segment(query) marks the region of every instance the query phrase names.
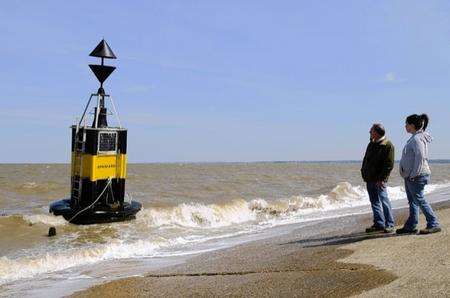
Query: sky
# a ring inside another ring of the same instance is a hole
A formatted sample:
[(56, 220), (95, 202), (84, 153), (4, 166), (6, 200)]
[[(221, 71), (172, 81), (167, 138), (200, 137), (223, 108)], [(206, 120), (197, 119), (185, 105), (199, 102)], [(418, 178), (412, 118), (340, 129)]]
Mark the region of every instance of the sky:
[(370, 125), (375, 122), (383, 123), (396, 148), (396, 159), (400, 158), (401, 150), (409, 136), (404, 130), (405, 117), (414, 113), (427, 113), (430, 118), (429, 130), (435, 139), (429, 149), (431, 159), (449, 159), (450, 152), (450, 1), (391, 0), (316, 1), (48, 1), (1, 1), (0, 10), (0, 163), (54, 162), (65, 163), (70, 161), (70, 127), (81, 114), (90, 94), (97, 90), (99, 84), (87, 65), (99, 62), (88, 54), (104, 37), (118, 58), (105, 63), (118, 67), (105, 84), (105, 90), (113, 96), (123, 125), (128, 129), (128, 162), (184, 162), (324, 160), (361, 160), (368, 142)]

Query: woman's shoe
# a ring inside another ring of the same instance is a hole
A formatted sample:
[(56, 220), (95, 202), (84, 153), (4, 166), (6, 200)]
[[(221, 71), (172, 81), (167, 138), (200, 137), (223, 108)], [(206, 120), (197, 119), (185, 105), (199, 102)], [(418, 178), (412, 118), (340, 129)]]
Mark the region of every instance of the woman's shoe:
[(420, 234), (429, 234), (434, 233), (441, 232), (441, 228), (439, 227), (435, 227), (431, 228), (427, 228), (423, 229), (420, 230)]
[(384, 229), (384, 233), (388, 233), (388, 234), (392, 233), (396, 232), (395, 231), (394, 227), (387, 227), (385, 228)]
[(396, 234), (417, 234), (418, 232), (418, 230), (416, 229), (411, 229), (413, 230), (409, 229), (401, 228), (396, 230)]

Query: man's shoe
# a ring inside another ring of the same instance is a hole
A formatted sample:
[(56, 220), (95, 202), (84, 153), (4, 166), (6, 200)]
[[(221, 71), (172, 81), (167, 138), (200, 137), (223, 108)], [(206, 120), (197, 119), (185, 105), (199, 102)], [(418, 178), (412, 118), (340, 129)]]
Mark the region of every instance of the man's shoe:
[(372, 226), (368, 228), (365, 229), (366, 233), (382, 232), (384, 231), (384, 227), (374, 226), (376, 225)]
[(394, 227), (388, 227), (384, 228), (384, 233), (394, 233), (395, 231)]
[(409, 229), (401, 228), (396, 230), (396, 234), (417, 234), (418, 232), (418, 230), (416, 229), (411, 229), (413, 230)]
[(441, 228), (439, 227), (435, 227), (431, 228), (427, 228), (423, 229), (420, 230), (420, 234), (429, 234), (434, 233), (441, 232)]

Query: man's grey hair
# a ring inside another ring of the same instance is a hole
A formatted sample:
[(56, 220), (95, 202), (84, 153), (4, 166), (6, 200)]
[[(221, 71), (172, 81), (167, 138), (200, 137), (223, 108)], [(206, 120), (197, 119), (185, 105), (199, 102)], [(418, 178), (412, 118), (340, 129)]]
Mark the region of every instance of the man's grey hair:
[(372, 127), (374, 131), (382, 137), (385, 135), (385, 130), (384, 126), (380, 123), (374, 123)]

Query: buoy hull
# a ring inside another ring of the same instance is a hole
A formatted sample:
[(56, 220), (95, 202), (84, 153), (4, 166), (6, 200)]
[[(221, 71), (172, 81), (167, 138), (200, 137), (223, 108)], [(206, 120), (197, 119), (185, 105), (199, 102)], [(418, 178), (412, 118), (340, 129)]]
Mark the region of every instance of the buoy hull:
[(114, 210), (106, 208), (95, 208), (86, 210), (74, 217), (74, 216), (83, 209), (73, 209), (70, 204), (70, 199), (61, 199), (50, 204), (49, 212), (54, 214), (56, 216), (63, 216), (68, 221), (74, 224), (85, 225), (91, 224), (106, 223), (125, 221), (135, 219), (135, 215), (140, 211), (142, 207), (141, 203), (132, 200), (131, 203), (124, 202), (123, 209)]

